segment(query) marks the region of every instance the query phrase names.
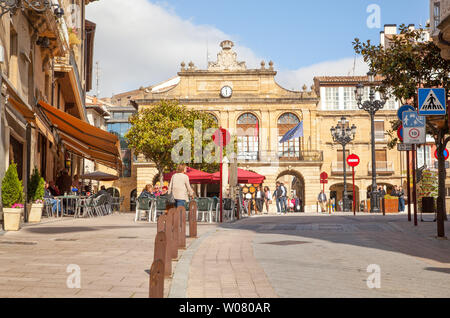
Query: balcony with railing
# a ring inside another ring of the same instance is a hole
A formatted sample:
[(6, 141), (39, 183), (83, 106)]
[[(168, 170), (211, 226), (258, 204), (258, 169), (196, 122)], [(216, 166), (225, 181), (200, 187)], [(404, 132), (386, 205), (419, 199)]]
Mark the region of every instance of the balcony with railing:
[(238, 151), (237, 158), (239, 162), (254, 162), (263, 163), (286, 162), (304, 162), (318, 163), (323, 162), (323, 151), (302, 151), (290, 154), (285, 154), (283, 155), (278, 152), (274, 151), (247, 152)]
[[(376, 170), (377, 174), (392, 174), (396, 171), (394, 169), (394, 165), (392, 161), (376, 161)], [(368, 173), (371, 174), (372, 172), (372, 162), (369, 162), (368, 165)]]
[[(331, 169), (331, 173), (337, 175), (341, 174), (341, 176), (344, 172), (344, 165), (343, 161), (333, 161), (332, 164)], [(347, 164), (345, 164), (346, 168), (346, 174), (351, 174), (352, 172), (352, 168)]]
[(385, 141), (386, 139), (386, 135), (384, 131), (380, 131), (376, 130), (374, 133), (375, 137), (375, 141), (379, 142), (380, 141)]

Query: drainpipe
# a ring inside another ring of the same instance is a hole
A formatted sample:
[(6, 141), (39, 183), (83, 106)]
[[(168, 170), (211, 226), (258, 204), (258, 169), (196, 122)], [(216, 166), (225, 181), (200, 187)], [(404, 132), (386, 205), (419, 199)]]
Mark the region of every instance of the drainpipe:
[(26, 203), (28, 202), (28, 186), (31, 167), (31, 124), (27, 122), (26, 129), (26, 142), (27, 146), (26, 153), (26, 173), (24, 177), (25, 204), (24, 205), (24, 222), (28, 224), (28, 208)]

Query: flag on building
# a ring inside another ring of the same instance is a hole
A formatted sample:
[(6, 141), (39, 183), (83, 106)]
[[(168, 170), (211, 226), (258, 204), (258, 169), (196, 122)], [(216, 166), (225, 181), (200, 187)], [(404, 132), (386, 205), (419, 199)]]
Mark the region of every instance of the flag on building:
[(286, 142), (295, 138), (303, 137), (304, 136), (303, 129), (303, 122), (300, 122), (297, 126), (287, 132), (280, 141), (280, 143), (282, 143)]

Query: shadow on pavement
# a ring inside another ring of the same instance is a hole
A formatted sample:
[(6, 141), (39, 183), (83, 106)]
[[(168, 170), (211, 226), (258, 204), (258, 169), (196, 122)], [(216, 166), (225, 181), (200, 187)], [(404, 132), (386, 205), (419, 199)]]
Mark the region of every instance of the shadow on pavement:
[(63, 227), (65, 226), (59, 227), (32, 227), (24, 228), (23, 231), (38, 234), (61, 234), (65, 233), (84, 232), (88, 232), (104, 230), (108, 230), (132, 228), (147, 228), (150, 226), (127, 226), (95, 226)]
[[(421, 258), (430, 259), (443, 263), (450, 263), (450, 240), (437, 240), (427, 230), (420, 232), (420, 226), (424, 227), (425, 223), (419, 223), (419, 228), (414, 228), (413, 224), (408, 224), (407, 216), (369, 216), (365, 215), (357, 216), (325, 216), (297, 215), (295, 216), (283, 216), (253, 217), (219, 225), (220, 228), (252, 231), (262, 234), (274, 234), (294, 236), (302, 241), (308, 238), (327, 241), (339, 244), (344, 244), (377, 249), (399, 253)], [(450, 224), (446, 221), (446, 234), (450, 233)], [(450, 273), (450, 269), (442, 268), (435, 269)], [(262, 244), (272, 243), (273, 237), (269, 241)], [(285, 245), (281, 241), (279, 245)]]
[(450, 268), (444, 268), (430, 267), (426, 267), (425, 270), (438, 272), (450, 274)]

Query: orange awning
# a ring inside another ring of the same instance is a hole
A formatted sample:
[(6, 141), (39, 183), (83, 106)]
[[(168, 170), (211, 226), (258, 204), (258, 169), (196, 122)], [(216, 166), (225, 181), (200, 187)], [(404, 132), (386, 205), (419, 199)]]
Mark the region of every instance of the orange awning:
[(122, 164), (119, 139), (116, 135), (107, 132), (101, 129), (91, 125), (52, 106), (40, 100), (39, 104), (45, 114), (54, 126), (58, 129), (62, 140), (67, 149), (74, 153), (86, 158), (103, 164), (116, 169), (120, 169)]
[(35, 124), (36, 126), (41, 132), (51, 143), (55, 144), (55, 140), (52, 132), (33, 111), (28, 106), (12, 97), (8, 97), (8, 101), (16, 110), (22, 114), (27, 122), (31, 122)]

